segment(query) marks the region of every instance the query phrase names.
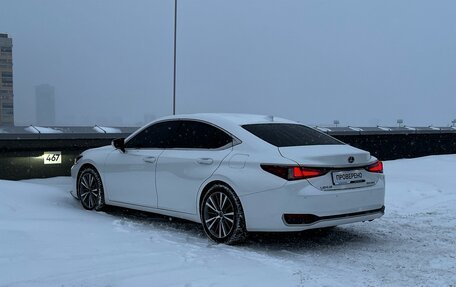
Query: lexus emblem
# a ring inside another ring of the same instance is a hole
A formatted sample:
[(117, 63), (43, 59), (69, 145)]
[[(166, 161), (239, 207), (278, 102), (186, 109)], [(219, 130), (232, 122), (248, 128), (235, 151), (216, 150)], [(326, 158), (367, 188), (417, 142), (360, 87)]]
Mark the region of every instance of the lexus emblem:
[(350, 156), (349, 158), (348, 156), (348, 161), (349, 163), (353, 163), (355, 160), (356, 159), (352, 156)]

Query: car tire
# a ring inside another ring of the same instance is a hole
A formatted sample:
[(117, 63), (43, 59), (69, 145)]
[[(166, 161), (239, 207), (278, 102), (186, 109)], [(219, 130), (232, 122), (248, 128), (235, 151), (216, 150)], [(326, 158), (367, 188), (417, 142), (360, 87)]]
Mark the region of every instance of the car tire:
[(243, 209), (240, 200), (231, 188), (222, 184), (216, 184), (209, 189), (205, 194), (201, 202), (200, 212), (202, 225), (205, 232), (208, 237), (217, 243), (221, 243), (231, 245), (240, 243), (246, 240), (247, 234)]
[(92, 167), (86, 167), (81, 170), (78, 177), (77, 186), (77, 194), (80, 201), (83, 207), (88, 210), (94, 210), (101, 211), (105, 205), (103, 184), (100, 176), (96, 169)]

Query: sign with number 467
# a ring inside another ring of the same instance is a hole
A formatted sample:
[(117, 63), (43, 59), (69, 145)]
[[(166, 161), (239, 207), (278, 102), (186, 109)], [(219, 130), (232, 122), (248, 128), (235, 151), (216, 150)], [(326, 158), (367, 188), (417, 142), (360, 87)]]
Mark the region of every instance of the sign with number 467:
[(43, 155), (44, 160), (44, 164), (61, 164), (62, 161), (61, 156), (61, 152), (59, 151), (55, 152), (44, 152), (44, 157)]

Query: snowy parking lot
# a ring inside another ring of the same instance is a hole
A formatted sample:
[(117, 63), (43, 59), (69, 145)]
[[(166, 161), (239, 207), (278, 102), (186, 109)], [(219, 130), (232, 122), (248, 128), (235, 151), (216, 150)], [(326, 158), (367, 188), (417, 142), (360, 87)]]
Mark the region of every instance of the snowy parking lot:
[(296, 234), (253, 234), (247, 243), (239, 246), (216, 245), (209, 241), (198, 224), (177, 220), (173, 220), (157, 215), (112, 208), (106, 212), (91, 212), (84, 210), (70, 194), (70, 179), (66, 177), (16, 182), (0, 180), (0, 286), (452, 286), (456, 286), (456, 190), (455, 186), (456, 154), (385, 162), (386, 186), (386, 215), (376, 221), (342, 226), (327, 230), (308, 231)]

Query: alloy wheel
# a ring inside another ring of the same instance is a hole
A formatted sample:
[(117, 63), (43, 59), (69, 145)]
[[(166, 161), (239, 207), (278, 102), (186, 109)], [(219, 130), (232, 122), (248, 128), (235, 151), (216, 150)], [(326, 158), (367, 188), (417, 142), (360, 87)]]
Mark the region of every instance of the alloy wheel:
[(94, 208), (100, 204), (101, 187), (98, 178), (90, 171), (88, 171), (83, 173), (80, 177), (79, 182), (79, 196), (83, 207), (90, 210)]
[(219, 239), (222, 239), (228, 236), (232, 231), (234, 227), (235, 216), (234, 207), (232, 200), (225, 194), (221, 192), (215, 192), (208, 196), (204, 203), (203, 212), (203, 222), (211, 234), (213, 236)]

